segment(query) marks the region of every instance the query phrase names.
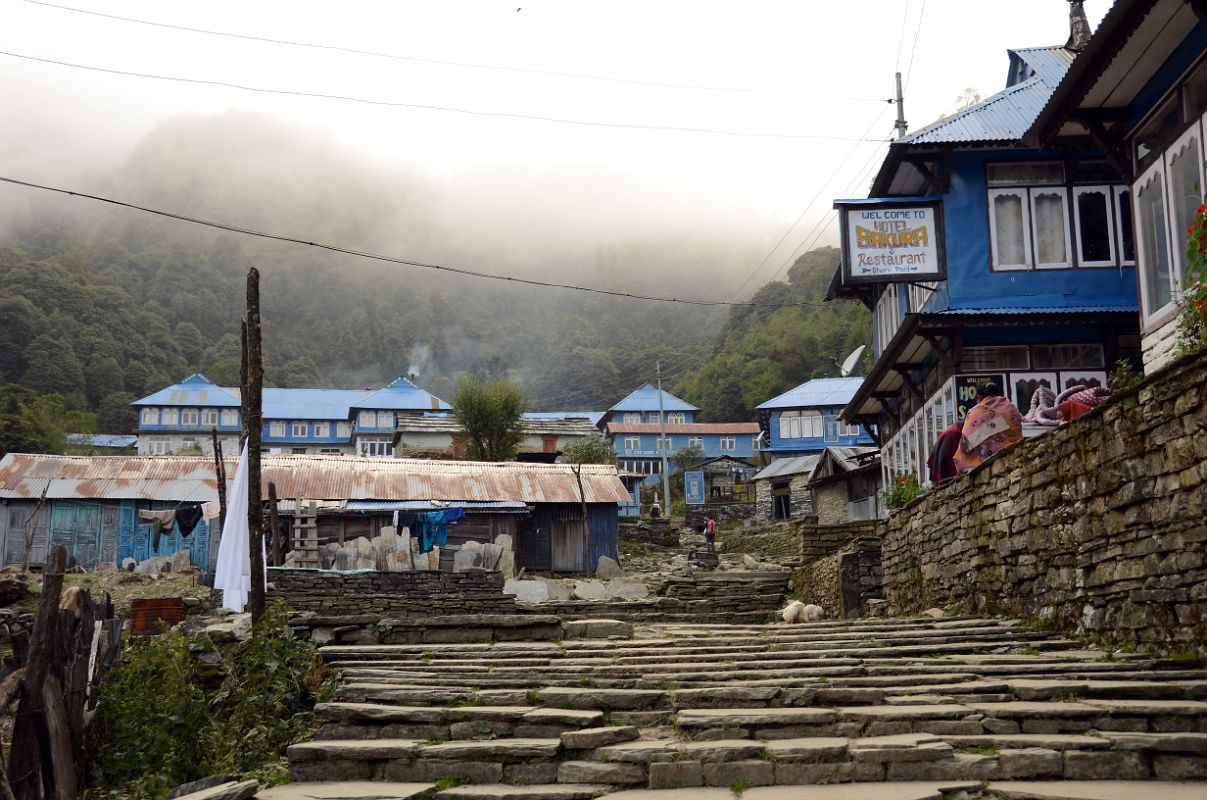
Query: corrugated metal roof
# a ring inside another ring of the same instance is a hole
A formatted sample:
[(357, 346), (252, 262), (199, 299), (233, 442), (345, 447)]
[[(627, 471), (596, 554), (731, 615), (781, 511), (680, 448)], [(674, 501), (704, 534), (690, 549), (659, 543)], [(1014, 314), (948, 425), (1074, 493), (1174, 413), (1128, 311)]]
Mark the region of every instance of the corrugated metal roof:
[[(262, 415), (264, 419), (324, 420), (345, 421), (349, 419), (351, 405), (364, 399), (366, 392), (358, 390), (266, 388), (262, 392)], [(231, 392), (238, 395), (238, 390), (234, 388)]]
[(998, 315), (1025, 316), (1035, 314), (1075, 314), (1098, 313), (1138, 313), (1139, 309), (1138, 304), (1121, 304), (1123, 305), (1069, 306), (1035, 307), (1027, 308), (1016, 307), (964, 308), (951, 308), (931, 313), (937, 316), (963, 316)]
[(776, 460), (754, 476), (752, 480), (758, 480), (776, 477), (784, 477), (792, 475), (812, 473), (820, 459), (820, 455), (808, 455)]
[(523, 414), (523, 419), (534, 420), (551, 420), (574, 419), (584, 418), (590, 421), (595, 426), (603, 416), (605, 412), (601, 411), (551, 411), (549, 412), (527, 412)]
[[(279, 498), (327, 500), (391, 500), (506, 501), (530, 503), (580, 503), (577, 478), (571, 465), (534, 463), (490, 463), (334, 456), (266, 455), (262, 456), (262, 483), (275, 482)], [(0, 498), (38, 498), (45, 488), (49, 498), (84, 499), (211, 500), (218, 496), (212, 460), (204, 457), (60, 456), (10, 453), (0, 460)], [(587, 503), (629, 502), (629, 496), (612, 465), (583, 465), (580, 472)], [(234, 475), (236, 461), (228, 458), (227, 474)]]
[(137, 444), (138, 436), (132, 435), (90, 434), (78, 433), (66, 434), (65, 440), (68, 444), (101, 447), (123, 448), (131, 447)]
[(1050, 87), (1054, 89), (1064, 77), (1072, 63), (1076, 54), (1061, 45), (1052, 46), (1025, 48), (1016, 48), (1008, 50), (1009, 54), (1025, 62), (1032, 72)]
[(902, 145), (953, 143), (1012, 142), (1019, 141), (1043, 108), (1055, 87), (1036, 76), (991, 96), (980, 103), (911, 133), (895, 144)]
[[(621, 401), (608, 410), (616, 412), (635, 411), (659, 411), (659, 389), (651, 383), (647, 383), (635, 390)], [(662, 389), (663, 410), (668, 411), (698, 411), (698, 408), (667, 392)]]
[(827, 447), (826, 451), (837, 464), (847, 471), (858, 469), (863, 457), (874, 455), (879, 452), (877, 447)]
[(838, 377), (813, 379), (759, 405), (756, 409), (806, 408), (844, 406), (854, 395), (863, 381), (863, 377)]
[(139, 400), (133, 401), (132, 406), (155, 405), (204, 406), (213, 407), (236, 407), (240, 405), (239, 397), (230, 395), (228, 390), (214, 384), (199, 373), (194, 373), (183, 380)]
[(360, 401), (351, 405), (352, 408), (386, 410), (444, 410), (452, 408), (450, 404), (417, 386), (405, 377), (399, 377), (391, 383)]
[[(758, 423), (738, 422), (731, 423), (703, 423), (665, 424), (665, 433), (670, 434), (757, 434), (760, 430)], [(615, 434), (658, 434), (661, 428), (658, 423), (632, 423), (612, 422), (607, 425), (608, 432)]]
[(468, 513), (514, 513), (527, 511), (529, 507), (524, 502), (506, 501), (478, 502), (461, 502), (443, 503), (432, 501), (349, 501), (344, 508), (348, 511), (394, 511), (421, 512), (452, 508), (462, 508)]
[[(536, 435), (599, 436), (599, 431), (590, 420), (583, 418), (571, 419), (524, 419), (524, 433)], [(454, 433), (460, 430), (460, 425), (453, 416), (400, 416), (396, 425), (396, 430), (401, 433)]]

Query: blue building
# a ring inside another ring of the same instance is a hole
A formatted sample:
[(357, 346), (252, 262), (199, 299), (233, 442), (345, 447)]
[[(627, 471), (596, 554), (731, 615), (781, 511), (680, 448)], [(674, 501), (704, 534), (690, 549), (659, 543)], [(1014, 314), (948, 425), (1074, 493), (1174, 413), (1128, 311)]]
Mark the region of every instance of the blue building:
[(1136, 249), (1143, 359), (1147, 372), (1168, 362), (1175, 351), (1182, 294), (1189, 281), (1186, 260), (1186, 234), (1203, 199), (1207, 101), (1207, 19), (1203, 4), (1164, 0), (1117, 0), (1023, 138), (1030, 144), (1065, 149), (1088, 139), (1102, 150), (1122, 185), (1120, 194), (1135, 197)]
[[(391, 456), (394, 432), (398, 417), (450, 409), (449, 404), (420, 388), (402, 376), (381, 389), (367, 390), (264, 388), (262, 402), (263, 415), (262, 442), (263, 451), (296, 454), (356, 454), (370, 456)], [(217, 430), (225, 453), (237, 452), (241, 422), (239, 389), (220, 387), (196, 373), (179, 382), (131, 404), (138, 409), (138, 455), (163, 455), (181, 452), (212, 453), (212, 431)]]
[(757, 423), (699, 423), (695, 421), (698, 411), (696, 407), (665, 391), (661, 392), (662, 409), (665, 414), (664, 433), (660, 424), (659, 389), (648, 382), (605, 412), (598, 423), (617, 451), (619, 468), (624, 472), (652, 476), (661, 475), (661, 460), (664, 455), (669, 458), (682, 449), (691, 446), (701, 446), (706, 457), (727, 456), (742, 459), (754, 459), (759, 431)]
[(1020, 141), (1074, 61), (1075, 50), (1060, 46), (1010, 50), (1007, 88), (985, 100), (894, 141), (874, 181), (870, 200), (836, 200), (843, 221), (844, 257), (829, 296), (857, 298), (872, 310), (875, 363), (842, 413), (843, 420), (876, 430), (885, 474), (917, 473), (925, 482), (928, 452), (941, 431), (967, 414), (978, 383), (993, 379), (1026, 415), (1040, 386), (1057, 393), (1074, 385), (1102, 385), (1117, 358), (1139, 356), (1139, 341), (1131, 187), (1121, 182), (1102, 151), (1081, 145), (1058, 152), (1027, 147)]
[(876, 445), (872, 436), (858, 424), (848, 423), (840, 419), (841, 412), (864, 381), (861, 377), (815, 378), (757, 406), (763, 445), (760, 451), (774, 458), (819, 454), (828, 447), (859, 447)]

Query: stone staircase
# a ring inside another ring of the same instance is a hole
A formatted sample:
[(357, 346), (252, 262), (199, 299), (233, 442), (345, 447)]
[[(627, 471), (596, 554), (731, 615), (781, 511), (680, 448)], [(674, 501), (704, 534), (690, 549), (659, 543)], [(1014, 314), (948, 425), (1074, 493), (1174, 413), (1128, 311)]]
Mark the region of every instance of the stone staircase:
[[(1081, 649), (1080, 644), (1005, 621), (965, 618), (823, 622), (797, 626), (676, 624), (643, 626), (633, 639), (323, 647), (323, 659), (342, 670), (343, 681), (333, 702), (320, 706), (318, 738), (288, 750), (292, 782), (373, 781), (365, 796), (464, 798), (522, 797), (571, 800), (626, 790), (616, 797), (729, 797), (735, 789), (751, 797), (838, 798), (830, 784), (855, 784), (844, 797), (942, 797), (945, 791), (980, 791), (988, 781), (987, 797), (1109, 797), (1113, 794), (1062, 794), (1103, 781), (1145, 781), (1145, 790), (1125, 796), (1178, 798), (1177, 782), (1207, 780), (1207, 674), (1199, 663)], [(763, 787), (796, 786), (790, 794), (767, 794)], [(1207, 782), (1191, 787), (1207, 798)], [(1053, 794), (1034, 793), (1037, 787), (1056, 787)]]

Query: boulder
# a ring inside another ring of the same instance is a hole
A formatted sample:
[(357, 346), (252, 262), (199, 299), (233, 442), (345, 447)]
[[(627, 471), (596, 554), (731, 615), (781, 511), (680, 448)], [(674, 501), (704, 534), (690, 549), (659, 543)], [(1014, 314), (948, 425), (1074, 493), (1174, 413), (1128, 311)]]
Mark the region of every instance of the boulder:
[(174, 553), (169, 557), (171, 570), (173, 572), (180, 572), (191, 565), (191, 553), (187, 550), (182, 550)]
[(508, 534), (500, 534), (495, 537), (494, 544), (506, 550), (514, 549), (514, 544), (512, 535)]
[(649, 596), (649, 588), (642, 582), (635, 579), (616, 579), (608, 581), (605, 585), (608, 597), (613, 598), (630, 600), (643, 599)]
[(940, 608), (931, 608), (922, 612), (923, 615), (932, 618), (941, 618), (946, 615), (944, 610)]
[(514, 595), (518, 603), (526, 604), (541, 603), (549, 600), (549, 591), (544, 580), (524, 580), (510, 579), (505, 581), (503, 593)]
[(595, 572), (596, 578), (607, 579), (622, 577), (624, 573), (617, 561), (607, 556), (601, 556), (598, 560), (597, 567)]
[(251, 637), (252, 619), (250, 613), (241, 613), (235, 615), (231, 620), (232, 634), (240, 641), (245, 641)]
[(171, 567), (171, 562), (169, 558), (165, 556), (155, 556), (138, 563), (134, 568), (134, 572), (138, 574), (154, 574), (169, 571)]
[(574, 596), (580, 599), (587, 600), (605, 600), (608, 596), (607, 586), (602, 581), (596, 580), (579, 580), (574, 582)]

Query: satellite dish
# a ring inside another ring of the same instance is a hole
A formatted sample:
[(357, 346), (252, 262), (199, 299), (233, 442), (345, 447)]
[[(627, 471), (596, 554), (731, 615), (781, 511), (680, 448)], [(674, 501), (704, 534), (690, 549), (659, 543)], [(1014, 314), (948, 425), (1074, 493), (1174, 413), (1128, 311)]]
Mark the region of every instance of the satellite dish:
[(865, 345), (860, 345), (846, 358), (840, 368), (841, 377), (849, 376), (861, 357), (866, 347)]

